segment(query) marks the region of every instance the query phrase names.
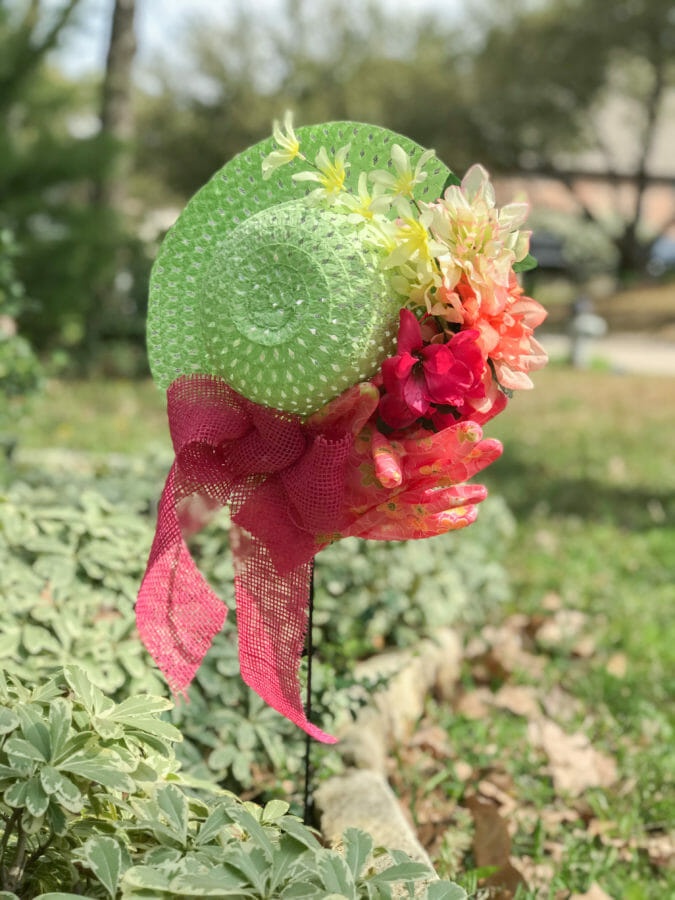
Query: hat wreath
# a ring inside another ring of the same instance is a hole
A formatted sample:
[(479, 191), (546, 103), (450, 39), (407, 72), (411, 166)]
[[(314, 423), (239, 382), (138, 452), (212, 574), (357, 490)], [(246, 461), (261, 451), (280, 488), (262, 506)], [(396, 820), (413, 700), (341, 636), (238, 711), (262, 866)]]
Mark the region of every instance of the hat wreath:
[(185, 691), (228, 611), (198, 572), (185, 541), (214, 506), (230, 507), (242, 678), (270, 704), (320, 741), (334, 740), (305, 718), (297, 673), (307, 625), (307, 609), (313, 556), (330, 542), (349, 535), (398, 540), (431, 536), (472, 523), (486, 489), (466, 482), (501, 454), (500, 442), (482, 437), (481, 425), (504, 408), (510, 390), (531, 387), (528, 372), (544, 365), (547, 358), (532, 334), (546, 312), (523, 294), (514, 273), (531, 265), (525, 203), (498, 208), (486, 171), (474, 165), (462, 182), (428, 150), (386, 129), (348, 121), (294, 129), (289, 115), (269, 138), (232, 159), (193, 197), (165, 239), (151, 275), (147, 346), (154, 379), (167, 390), (169, 423), (176, 455), (160, 504), (157, 530), (136, 608), (139, 633), (176, 693)]

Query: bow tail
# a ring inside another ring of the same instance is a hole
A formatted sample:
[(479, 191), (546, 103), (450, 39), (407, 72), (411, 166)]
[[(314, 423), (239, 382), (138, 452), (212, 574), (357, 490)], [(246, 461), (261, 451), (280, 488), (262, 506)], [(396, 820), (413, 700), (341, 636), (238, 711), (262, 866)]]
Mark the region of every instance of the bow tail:
[(137, 627), (144, 644), (164, 675), (174, 694), (184, 694), (209, 648), (216, 633), (221, 630), (227, 614), (227, 607), (211, 589), (197, 568), (184, 541), (176, 505), (176, 462), (169, 473), (159, 505), (157, 527), (146, 571), (140, 589), (136, 606)]
[(303, 707), (299, 679), (299, 667), (308, 624), (307, 611), (313, 560), (301, 564), (283, 574), (279, 573), (266, 546), (259, 540), (243, 535), (240, 529), (233, 524), (231, 534), (235, 571), (235, 590), (239, 639), (240, 669), (243, 680), (267, 703), (319, 742), (335, 743), (336, 739), (308, 721)]

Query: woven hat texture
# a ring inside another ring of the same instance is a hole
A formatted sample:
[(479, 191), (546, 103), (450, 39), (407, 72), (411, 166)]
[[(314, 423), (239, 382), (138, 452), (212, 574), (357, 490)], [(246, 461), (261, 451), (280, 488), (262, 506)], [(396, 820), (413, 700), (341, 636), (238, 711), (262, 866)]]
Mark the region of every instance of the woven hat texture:
[[(261, 161), (276, 148), (272, 137), (235, 156), (192, 198), (163, 243), (151, 276), (147, 335), (150, 366), (159, 387), (166, 388), (179, 376), (200, 373), (218, 376), (255, 403), (308, 416), (352, 384), (371, 378), (394, 349), (401, 301), (390, 286), (375, 253), (346, 215), (306, 203), (307, 183), (292, 181), (298, 160), (278, 170), (265, 182), (262, 177)], [(356, 192), (360, 173), (389, 165), (391, 145), (399, 144), (415, 163), (424, 151), (417, 143), (383, 128), (351, 122), (337, 122), (296, 130), (304, 151), (311, 158), (324, 145), (332, 152), (350, 143), (346, 185)], [(429, 200), (440, 196), (450, 170), (434, 157), (426, 164), (427, 179), (415, 187), (416, 199)]]

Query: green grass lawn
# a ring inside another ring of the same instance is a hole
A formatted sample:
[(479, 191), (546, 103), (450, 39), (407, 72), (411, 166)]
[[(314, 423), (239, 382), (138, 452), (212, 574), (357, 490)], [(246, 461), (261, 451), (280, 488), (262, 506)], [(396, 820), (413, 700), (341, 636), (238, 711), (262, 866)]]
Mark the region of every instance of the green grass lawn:
[[(432, 845), (439, 865), (456, 877), (478, 864), (472, 842), (452, 851), (458, 825), (467, 827), (463, 802), (476, 779), (502, 780), (517, 809), (502, 808), (513, 830), (512, 860), (528, 878), (531, 887), (516, 894), (522, 898), (563, 898), (587, 891), (594, 883), (611, 898), (662, 898), (675, 895), (671, 858), (675, 800), (673, 793), (675, 718), (675, 468), (671, 451), (675, 437), (675, 385), (672, 380), (551, 369), (535, 374), (536, 390), (516, 396), (502, 416), (485, 429), (505, 443), (504, 456), (482, 477), (492, 491), (504, 495), (517, 517), (517, 536), (505, 564), (513, 583), (513, 601), (491, 625), (498, 637), (517, 637), (529, 652), (512, 669), (495, 666), (488, 639), (489, 670), (468, 658), (464, 676), (465, 698), (517, 685), (531, 689), (535, 701), (570, 734), (586, 734), (595, 750), (616, 763), (618, 776), (610, 787), (591, 787), (576, 798), (555, 789), (546, 756), (528, 740), (528, 717), (494, 707), (481, 719), (433, 706), (428, 719), (445, 728), (453, 757), (472, 768), (470, 777), (459, 784), (451, 778), (444, 786), (450, 806), (459, 802), (443, 842)], [(563, 611), (579, 612), (579, 631), (544, 645), (538, 639), (540, 623), (558, 619)], [(417, 758), (401, 772), (401, 783), (417, 778), (424, 765)], [(423, 809), (430, 801), (422, 778), (414, 802)], [(546, 704), (555, 700), (562, 708), (557, 715)], [(478, 628), (469, 638), (484, 638), (487, 630)]]
[(487, 429), (505, 443), (504, 456), (484, 475), (489, 487), (505, 497), (517, 517), (519, 532), (509, 563), (516, 590), (518, 609), (533, 613), (547, 592), (555, 591), (566, 605), (596, 616), (602, 625), (602, 643), (608, 648), (621, 648), (631, 655), (631, 672), (644, 681), (643, 693), (661, 704), (666, 698), (675, 659), (675, 468), (672, 451), (675, 434), (675, 382), (671, 379), (642, 378), (550, 370), (538, 374), (536, 391), (516, 397), (506, 412)]
[(153, 382), (118, 379), (79, 381), (63, 381), (50, 379), (42, 394), (31, 400), (27, 411), (13, 429), (22, 447), (29, 449), (60, 448), (96, 454), (117, 453), (141, 453), (161, 447), (171, 447), (166, 423), (165, 394), (156, 388)]
[[(451, 758), (420, 760), (419, 752), (401, 753), (397, 775), (405, 798), (416, 821), (423, 827), (423, 809), (433, 800), (446, 806), (429, 844), (444, 875), (479, 880), (466, 872), (482, 868), (465, 802), (477, 783), (501, 771), (503, 795), (511, 796), (517, 811), (499, 810), (511, 823), (513, 861), (527, 874), (540, 867), (516, 896), (564, 898), (597, 884), (609, 897), (637, 900), (675, 896), (675, 888), (660, 849), (675, 818), (672, 799), (673, 741), (675, 566), (675, 382), (667, 379), (575, 372), (553, 367), (535, 375), (536, 390), (516, 396), (500, 418), (486, 426), (485, 432), (504, 441), (504, 455), (483, 477), (491, 491), (504, 496), (517, 518), (517, 532), (506, 563), (513, 584), (512, 603), (490, 627), (515, 630), (527, 645), (532, 668), (525, 664), (489, 669), (476, 657), (467, 656), (463, 682), (464, 695), (513, 685), (529, 688), (540, 707), (562, 697), (567, 705), (560, 715), (546, 711), (567, 733), (586, 735), (594, 749), (616, 763), (618, 775), (611, 787), (591, 787), (575, 799), (556, 789), (545, 755), (529, 741), (527, 717), (494, 706), (479, 718), (430, 704), (428, 720), (446, 732)], [(51, 384), (15, 429), (24, 450), (59, 447), (95, 453), (141, 453), (169, 446), (162, 395), (148, 382), (99, 381)], [(581, 614), (581, 631), (545, 644), (537, 638), (540, 625), (569, 610)], [(486, 630), (478, 628), (469, 638), (485, 639)]]

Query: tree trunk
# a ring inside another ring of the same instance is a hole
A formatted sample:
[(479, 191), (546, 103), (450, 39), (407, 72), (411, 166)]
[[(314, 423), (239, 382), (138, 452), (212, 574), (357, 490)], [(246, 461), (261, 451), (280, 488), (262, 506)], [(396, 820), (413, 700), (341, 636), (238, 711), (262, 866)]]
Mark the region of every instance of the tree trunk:
[(629, 222), (620, 236), (616, 237), (614, 242), (618, 252), (618, 261), (617, 268), (619, 273), (623, 275), (644, 274), (650, 255), (650, 243), (641, 242), (637, 235), (637, 222)]
[(96, 353), (106, 339), (112, 336), (124, 336), (128, 315), (130, 285), (119, 278), (129, 267), (131, 255), (130, 246), (126, 238), (125, 218), (128, 212), (128, 181), (132, 163), (131, 142), (134, 132), (131, 73), (136, 47), (134, 28), (135, 0), (114, 0), (109, 44), (102, 90), (100, 117), (102, 135), (110, 145), (108, 161), (100, 177), (93, 185), (92, 200), (98, 209), (102, 242), (112, 242), (109, 246), (109, 267), (97, 285), (92, 285), (93, 306), (87, 320), (87, 343), (91, 354)]
[(126, 200), (126, 184), (130, 169), (130, 153), (129, 144), (133, 134), (133, 113), (131, 95), (131, 71), (136, 48), (134, 24), (135, 0), (115, 0), (103, 88), (100, 118), (102, 131), (119, 145), (107, 174), (96, 184), (95, 201), (98, 205), (109, 207), (116, 211), (122, 211)]

